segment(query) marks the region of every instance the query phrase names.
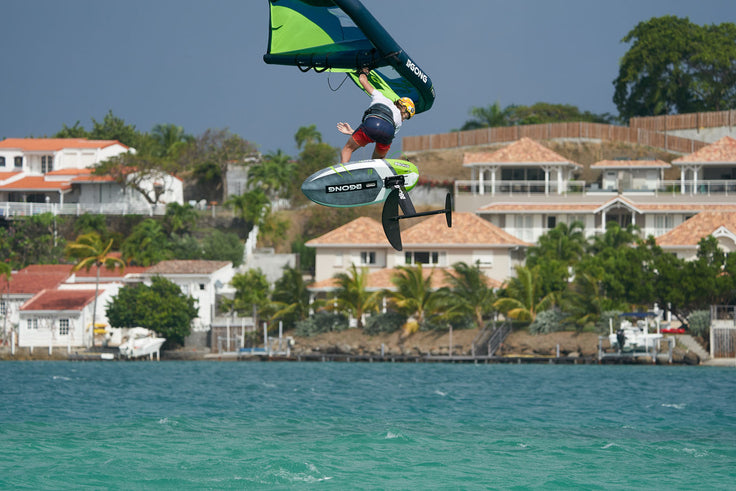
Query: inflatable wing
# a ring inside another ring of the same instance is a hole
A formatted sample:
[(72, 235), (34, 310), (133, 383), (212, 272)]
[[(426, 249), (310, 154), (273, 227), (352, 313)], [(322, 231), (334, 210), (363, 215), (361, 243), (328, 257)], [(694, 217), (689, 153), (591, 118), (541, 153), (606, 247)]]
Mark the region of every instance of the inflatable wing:
[(296, 66), (303, 70), (347, 72), (359, 86), (355, 72), (362, 67), (372, 68), (370, 80), (373, 85), (392, 100), (409, 96), (415, 103), (417, 113), (429, 110), (434, 102), (435, 94), (430, 78), (398, 44), (358, 0), (269, 0), (270, 10), (270, 30), (267, 53), (263, 56), (266, 63)]

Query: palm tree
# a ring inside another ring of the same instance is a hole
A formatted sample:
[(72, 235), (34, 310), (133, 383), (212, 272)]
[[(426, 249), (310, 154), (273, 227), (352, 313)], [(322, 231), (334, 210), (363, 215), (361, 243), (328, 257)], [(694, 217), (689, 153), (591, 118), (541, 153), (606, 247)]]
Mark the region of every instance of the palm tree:
[(483, 318), (493, 310), (493, 304), (495, 297), (493, 289), (488, 286), (488, 278), (480, 269), (478, 265), (471, 266), (463, 262), (453, 264), (453, 272), (445, 272), (446, 279), (450, 286), (448, 291), (450, 304), (459, 312), (473, 315), (476, 326), (480, 329), (484, 326)]
[(158, 146), (158, 156), (163, 157), (172, 158), (176, 157), (180, 149), (187, 143), (194, 141), (194, 137), (185, 133), (182, 127), (171, 124), (156, 124), (151, 131), (151, 136)]
[(73, 273), (84, 268), (87, 272), (92, 266), (96, 266), (96, 282), (93, 309), (93, 316), (92, 327), (93, 331), (92, 342), (94, 348), (94, 331), (96, 324), (96, 315), (97, 299), (99, 291), (100, 266), (104, 265), (108, 269), (112, 270), (117, 266), (124, 270), (125, 265), (122, 260), (110, 254), (113, 243), (112, 238), (105, 245), (99, 234), (94, 232), (77, 236), (76, 241), (67, 245), (67, 255), (79, 260), (72, 269)]
[(161, 224), (157, 221), (152, 219), (146, 219), (136, 225), (129, 236), (125, 240), (122, 244), (122, 251), (123, 259), (129, 263), (132, 262), (141, 266), (149, 266), (157, 263), (170, 257), (169, 242)]
[(295, 268), (285, 267), (284, 273), (280, 279), (276, 281), (271, 298), (273, 306), (276, 310), (271, 319), (274, 320), (284, 320), (287, 324), (291, 325), (298, 321), (306, 319), (309, 314), (309, 303), (310, 295), (305, 282), (304, 283), (302, 272)]
[(398, 310), (409, 318), (413, 318), (415, 323), (406, 323), (405, 334), (411, 334), (422, 325), (429, 316), (439, 313), (442, 296), (432, 289), (431, 284), (432, 273), (424, 278), (422, 265), (418, 263), (417, 267), (399, 266), (399, 271), (391, 280), (396, 287), (397, 291), (387, 293)]
[(194, 207), (189, 204), (180, 205), (177, 201), (167, 204), (164, 219), (165, 224), (169, 234), (188, 234), (195, 225), (199, 216)]
[(367, 268), (363, 268), (359, 271), (353, 262), (348, 273), (338, 273), (335, 278), (339, 287), (336, 293), (335, 309), (345, 312), (357, 319), (357, 328), (363, 329), (363, 318), (365, 313), (376, 311), (378, 307), (381, 292), (377, 291), (371, 292), (367, 291), (367, 283), (368, 275)]
[(316, 129), (316, 125), (312, 124), (312, 125), (300, 127), (294, 137), (297, 144), (298, 149), (302, 150), (302, 146), (307, 144), (314, 143), (322, 143), (322, 138), (321, 133)]
[(248, 175), (251, 182), (264, 190), (272, 199), (278, 195), (289, 186), (293, 178), (293, 173), (294, 165), (291, 161), (291, 157), (285, 154), (280, 149), (275, 153), (269, 153), (265, 155), (263, 160), (249, 168)]
[(261, 226), (270, 212), (271, 206), (270, 201), (262, 189), (258, 188), (247, 192), (239, 196), (233, 195), (225, 202), (225, 206), (232, 206), (240, 218), (257, 226)]
[(473, 118), (464, 124), (461, 130), (469, 130), (490, 127), (494, 127), (507, 126), (511, 125), (510, 119), (515, 106), (509, 106), (502, 109), (498, 101), (488, 107), (472, 107), (470, 113)]
[(556, 303), (557, 293), (550, 293), (541, 297), (541, 284), (538, 265), (532, 268), (516, 265), (516, 277), (510, 279), (506, 288), (506, 296), (497, 300), (493, 306), (513, 319), (531, 321), (535, 319), (538, 312), (548, 309)]

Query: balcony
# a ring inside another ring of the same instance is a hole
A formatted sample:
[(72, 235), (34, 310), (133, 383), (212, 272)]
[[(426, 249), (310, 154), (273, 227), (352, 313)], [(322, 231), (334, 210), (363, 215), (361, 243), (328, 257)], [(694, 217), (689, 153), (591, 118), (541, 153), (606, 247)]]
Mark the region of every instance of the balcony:
[(736, 196), (736, 180), (730, 179), (720, 179), (718, 180), (660, 180), (655, 182), (629, 188), (611, 189), (601, 189), (597, 183), (587, 183), (583, 181), (565, 181), (561, 186), (556, 182), (551, 181), (545, 185), (545, 182), (536, 180), (530, 181), (503, 181), (457, 180), (454, 184), (455, 196), (469, 195), (495, 197), (546, 195), (554, 195), (609, 194), (613, 195), (642, 194), (672, 196), (684, 195), (729, 196)]

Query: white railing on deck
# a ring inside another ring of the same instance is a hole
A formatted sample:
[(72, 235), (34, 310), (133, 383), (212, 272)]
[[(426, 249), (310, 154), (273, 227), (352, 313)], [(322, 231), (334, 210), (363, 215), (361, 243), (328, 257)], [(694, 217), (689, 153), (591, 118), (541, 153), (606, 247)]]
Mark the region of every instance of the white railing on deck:
[[(597, 183), (589, 184), (584, 181), (565, 181), (559, 193), (558, 192), (558, 183), (550, 181), (548, 188), (548, 194), (601, 193), (650, 193), (656, 195), (718, 195), (731, 196), (736, 195), (736, 180), (659, 180), (656, 184), (636, 188), (614, 189), (601, 189)], [(545, 181), (512, 181), (496, 180), (494, 185), (489, 179), (481, 180), (455, 180), (454, 185), (455, 193), (463, 195), (503, 195), (507, 196), (520, 195), (537, 195), (545, 193)]]

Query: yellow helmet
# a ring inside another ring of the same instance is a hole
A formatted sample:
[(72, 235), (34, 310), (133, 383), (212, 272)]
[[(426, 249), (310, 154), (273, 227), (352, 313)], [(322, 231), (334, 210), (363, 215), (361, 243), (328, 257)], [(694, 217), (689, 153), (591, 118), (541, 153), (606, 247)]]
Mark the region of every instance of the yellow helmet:
[(397, 103), (405, 108), (409, 115), (409, 119), (414, 116), (415, 112), (415, 105), (411, 98), (407, 97), (400, 97), (402, 98), (398, 99)]

